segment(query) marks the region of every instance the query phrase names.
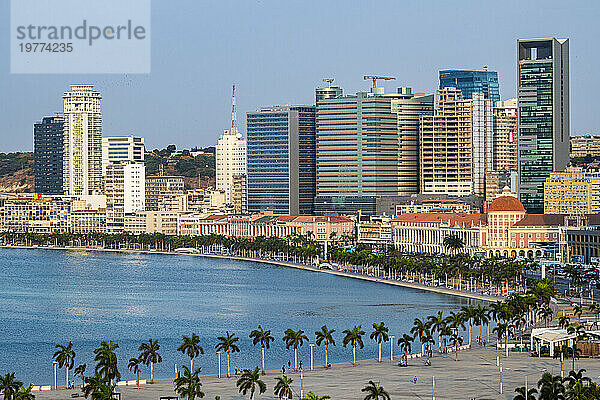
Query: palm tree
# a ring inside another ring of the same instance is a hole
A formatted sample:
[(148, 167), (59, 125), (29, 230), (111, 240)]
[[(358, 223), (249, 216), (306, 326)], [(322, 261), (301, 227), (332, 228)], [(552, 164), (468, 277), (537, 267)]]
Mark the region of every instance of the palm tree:
[(175, 387), (175, 391), (178, 395), (187, 397), (188, 400), (193, 400), (197, 398), (203, 398), (205, 394), (201, 389), (202, 385), (200, 382), (199, 376), (201, 369), (199, 368), (192, 372), (192, 370), (186, 366), (182, 366), (183, 374), (174, 380)]
[(237, 380), (236, 385), (240, 393), (245, 396), (250, 389), (250, 400), (254, 400), (254, 397), (257, 386), (259, 390), (259, 394), (266, 392), (267, 387), (265, 383), (260, 379), (260, 374), (259, 369), (257, 366), (253, 371), (248, 369), (244, 370), (240, 378)]
[(477, 312), (475, 307), (471, 305), (467, 305), (469, 306), (464, 306), (461, 308), (461, 312), (463, 316), (464, 320), (468, 321), (468, 340), (469, 346), (472, 342), (472, 330), (473, 320), (475, 317)]
[(66, 386), (69, 386), (69, 370), (73, 368), (74, 362), (75, 353), (72, 348), (73, 346), (71, 341), (66, 345), (56, 344), (55, 347), (56, 350), (52, 358), (58, 363), (59, 368), (65, 367), (66, 371)]
[(311, 391), (309, 391), (306, 395), (304, 399), (301, 400), (326, 400), (331, 399), (331, 397), (327, 395), (325, 395), (321, 396)]
[(129, 370), (135, 374), (136, 374), (136, 383), (138, 390), (140, 387), (140, 378), (139, 380), (141, 370), (140, 365), (144, 363), (143, 362), (141, 358), (138, 358), (134, 357), (129, 359), (128, 368)]
[(490, 321), (487, 308), (479, 304), (474, 308), (473, 317), (473, 323), (475, 326), (479, 326), (480, 330), (480, 334), (479, 336), (482, 341), (483, 337), (483, 326), (489, 324)]
[(362, 340), (362, 336), (366, 333), (361, 329), (361, 325), (354, 326), (353, 330), (344, 330), (345, 337), (343, 339), (343, 346), (345, 347), (349, 344), (351, 344), (353, 349), (353, 365), (356, 365), (356, 350), (357, 344), (361, 349), (365, 347)]
[(222, 336), (218, 337), (219, 343), (215, 347), (216, 350), (225, 352), (227, 355), (227, 377), (230, 378), (230, 352), (240, 352), (239, 348), (236, 344), (240, 339), (234, 335), (236, 334), (230, 334), (227, 330), (226, 336)]
[(384, 322), (379, 323), (381, 324), (373, 323), (373, 331), (370, 335), (370, 339), (377, 341), (378, 345), (378, 362), (381, 362), (381, 351), (382, 341), (386, 343), (389, 339), (388, 332), (389, 332), (389, 328), (385, 326)]
[(570, 371), (568, 376), (563, 380), (569, 384), (567, 385), (571, 386), (575, 385), (577, 383), (588, 384), (592, 381), (589, 377), (583, 376), (586, 371), (585, 369), (581, 369), (576, 372), (574, 370)]
[(274, 395), (278, 396), (280, 399), (284, 398), (288, 399), (292, 399), (293, 395), (291, 385), (294, 380), (289, 378), (285, 375), (276, 378), (276, 383), (274, 387)]
[(104, 377), (97, 371), (94, 376), (86, 378), (85, 388), (83, 390), (85, 398), (91, 397), (92, 400), (112, 400), (113, 387), (109, 380)]
[(150, 339), (146, 342), (141, 343), (138, 349), (141, 352), (139, 357), (146, 366), (150, 365), (150, 370), (151, 376), (150, 383), (153, 383), (153, 372), (154, 364), (162, 362), (162, 356), (158, 352), (160, 348), (160, 345), (157, 340)]
[(295, 359), (294, 365), (296, 371), (297, 369), (297, 352), (298, 346), (302, 346), (304, 341), (308, 341), (308, 337), (305, 335), (303, 330), (294, 331), (290, 327), (285, 331), (285, 335), (282, 340), (285, 342), (287, 350), (288, 349), (293, 346), (294, 350), (294, 361)]
[(411, 335), (403, 334), (403, 336), (399, 338), (397, 342), (400, 347), (401, 351), (405, 351), (404, 352), (406, 360), (409, 360), (407, 356), (409, 352), (410, 354), (412, 343), (414, 339)]
[(270, 342), (274, 341), (274, 337), (270, 335), (272, 334), (270, 330), (264, 330), (259, 324), (258, 329), (254, 330), (250, 333), (249, 337), (253, 339), (253, 345), (255, 346), (260, 343), (261, 344), (262, 358), (262, 374), (265, 375), (265, 348), (270, 349)]
[(563, 315), (558, 317), (559, 326), (566, 329), (570, 324), (570, 320), (568, 316)]
[(422, 349), (421, 354), (423, 354), (425, 350), (424, 349), (424, 343), (423, 338), (430, 335), (429, 330), (427, 322), (423, 319), (415, 318), (413, 324), (413, 326), (410, 331), (413, 335), (414, 340), (418, 337), (422, 345)]
[(585, 329), (581, 324), (576, 327), (571, 326), (567, 328), (567, 334), (576, 334), (576, 337), (573, 341), (573, 349), (572, 347), (573, 353), (573, 372), (575, 369), (575, 358), (579, 356), (581, 352), (577, 345), (579, 341), (587, 336)]
[[(117, 358), (115, 350), (119, 348), (119, 345), (111, 340), (107, 341), (102, 341), (100, 347), (94, 350), (95, 358), (93, 360), (97, 362), (95, 369), (95, 374), (96, 374), (106, 381), (112, 382), (113, 379), (120, 379), (120, 372), (118, 371)], [(92, 388), (90, 394), (96, 390)]]
[(84, 363), (76, 367), (74, 371), (74, 375), (76, 376), (80, 376), (80, 377), (82, 380), (82, 389), (84, 388), (85, 384), (85, 374), (84, 376), (87, 366), (88, 365)]
[(443, 245), (449, 250), (454, 253), (460, 250), (465, 246), (464, 242), (461, 238), (456, 235), (450, 235), (446, 236), (443, 240)]
[(23, 384), (23, 383), (17, 380), (14, 373), (8, 373), (4, 376), (0, 376), (0, 390), (3, 394), (4, 400), (11, 400), (16, 393), (17, 393), (19, 389)]
[(21, 386), (17, 393), (14, 394), (14, 400), (35, 400), (35, 396), (32, 392), (32, 386), (30, 386), (26, 388), (22, 385)]
[[(493, 332), (496, 332), (498, 340), (497, 344), (500, 344), (503, 337), (505, 338), (505, 348), (507, 356), (508, 356), (508, 343), (509, 327), (508, 323), (504, 322), (500, 322), (502, 323), (498, 323), (496, 327), (494, 327)], [(496, 345), (497, 351), (498, 354), (498, 345)]]
[(190, 370), (194, 371), (193, 366), (193, 360), (200, 354), (205, 354), (204, 350), (200, 344), (200, 338), (196, 333), (192, 333), (190, 337), (183, 335), (182, 338), (182, 344), (176, 349), (180, 352), (187, 355), (190, 359)]
[(458, 353), (459, 349), (457, 348), (463, 343), (463, 339), (455, 330), (450, 337), (450, 341), (451, 343), (455, 348), (455, 361), (458, 361)]
[(513, 399), (514, 400), (534, 400), (536, 399), (535, 395), (539, 392), (536, 388), (530, 388), (527, 390), (527, 394), (524, 394), (526, 390), (524, 386), (514, 389), (517, 394)]
[(554, 376), (546, 371), (538, 382), (538, 386), (540, 395), (538, 400), (560, 400), (564, 399), (565, 388), (560, 377), (561, 376)]
[(385, 390), (382, 386), (376, 384), (371, 380), (367, 383), (369, 384), (360, 390), (366, 393), (364, 400), (380, 400), (378, 399), (386, 400), (390, 400), (390, 396)]
[(441, 332), (446, 324), (445, 319), (443, 315), (443, 311), (438, 311), (437, 315), (432, 315), (428, 317), (428, 323), (432, 332), (437, 332), (438, 336), (438, 348), (441, 348)]
[(320, 331), (315, 331), (316, 341), (316, 345), (319, 346), (323, 343), (325, 344), (325, 368), (329, 368), (328, 357), (328, 345), (331, 344), (335, 346), (335, 341), (333, 338), (333, 333), (337, 330), (329, 330), (326, 325), (323, 325)]

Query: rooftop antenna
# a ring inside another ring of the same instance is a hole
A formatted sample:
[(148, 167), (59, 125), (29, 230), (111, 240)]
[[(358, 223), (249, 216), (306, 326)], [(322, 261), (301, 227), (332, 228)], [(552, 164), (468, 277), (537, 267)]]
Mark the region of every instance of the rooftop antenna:
[(332, 78), (327, 78), (323, 79), (323, 81), (328, 83), (328, 87), (331, 88), (331, 84), (333, 83), (334, 79)]
[(236, 107), (235, 98), (235, 84), (233, 84), (232, 95), (232, 104), (231, 125), (231, 134), (236, 135), (237, 135), (238, 131), (237, 124)]

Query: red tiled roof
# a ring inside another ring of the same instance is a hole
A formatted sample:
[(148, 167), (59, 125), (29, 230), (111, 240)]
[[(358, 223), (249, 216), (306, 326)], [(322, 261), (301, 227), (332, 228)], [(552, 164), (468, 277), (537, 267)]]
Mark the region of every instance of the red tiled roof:
[(397, 222), (435, 222), (440, 223), (444, 222), (448, 223), (452, 226), (459, 225), (465, 227), (481, 225), (485, 223), (485, 215), (476, 213), (471, 214), (463, 213), (405, 213), (394, 218), (392, 221)]
[(527, 214), (524, 218), (514, 224), (513, 226), (520, 227), (545, 226), (565, 226), (565, 215), (561, 214)]
[(493, 200), (489, 207), (487, 211), (489, 212), (493, 212), (516, 211), (525, 212), (525, 209), (523, 205), (516, 197), (509, 195), (503, 195)]

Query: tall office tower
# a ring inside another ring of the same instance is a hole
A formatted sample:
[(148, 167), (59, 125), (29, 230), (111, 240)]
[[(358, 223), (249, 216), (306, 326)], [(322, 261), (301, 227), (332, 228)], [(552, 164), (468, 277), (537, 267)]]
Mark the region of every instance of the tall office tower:
[(490, 99), (493, 105), (496, 101), (500, 101), (498, 74), (496, 71), (485, 70), (443, 70), (439, 72), (439, 78), (440, 82), (439, 89), (443, 89), (449, 87), (454, 87), (461, 90), (464, 99), (472, 99), (474, 93), (483, 93), (485, 99)]
[(279, 214), (298, 215), (312, 215), (315, 190), (315, 106), (276, 106), (262, 108), (254, 112), (247, 113), (247, 200), (248, 212), (253, 213), (268, 210)]
[(491, 100), (485, 99), (482, 93), (472, 93), (472, 116), (473, 164), (472, 168), (473, 174), (473, 192), (477, 195), (485, 195), (485, 179), (486, 171), (493, 171), (493, 104)]
[(148, 211), (162, 211), (161, 207), (164, 202), (170, 200), (176, 196), (182, 195), (184, 190), (184, 181), (182, 176), (147, 176), (145, 182), (145, 209)]
[(34, 124), (34, 183), (36, 193), (52, 195), (63, 195), (63, 116), (55, 116), (53, 117), (44, 117), (41, 121)]
[(65, 195), (79, 195), (100, 194), (102, 190), (102, 160), (101, 141), (102, 123), (100, 102), (101, 98), (100, 93), (93, 90), (93, 85), (71, 85), (71, 92), (65, 92), (63, 97), (64, 107), (64, 119), (63, 180), (63, 190)]
[(102, 170), (104, 176), (106, 167), (109, 164), (131, 161), (132, 162), (143, 162), (145, 150), (144, 141), (144, 137), (124, 136), (120, 137), (108, 137), (102, 138)]
[(517, 99), (510, 99), (508, 100), (496, 102), (493, 112), (493, 124), (494, 128), (493, 149), (493, 169), (497, 171), (518, 171), (518, 136)]
[(518, 112), (519, 142), (519, 195), (521, 201), (529, 213), (542, 213), (544, 208), (544, 196), (543, 191), (545, 179), (553, 172), (564, 170), (569, 161), (569, 43), (568, 39), (545, 38), (525, 40), (519, 39), (517, 43)]
[(409, 195), (419, 193), (419, 136), (420, 116), (433, 115), (434, 111), (434, 102), (435, 98), (434, 94), (416, 93), (413, 94), (411, 88), (398, 88), (398, 97), (394, 97), (391, 101), (391, 111), (397, 115), (399, 148), (398, 153), (399, 157), (398, 162), (398, 195)]
[(421, 192), (425, 194), (443, 194), (459, 196), (472, 194), (474, 190), (473, 159), (474, 161), (473, 134), (472, 101), (463, 98), (460, 90), (452, 87), (438, 90), (437, 99), (437, 115), (421, 117), (420, 136), (420, 182)]
[(413, 95), (409, 88), (400, 88), (396, 94), (385, 94), (382, 88), (375, 88), (370, 92), (360, 92), (355, 95), (349, 95), (317, 101), (317, 196), (315, 200), (315, 210), (316, 214), (337, 213), (352, 213), (360, 210), (365, 213), (375, 213), (377, 198), (418, 193), (418, 136), (419, 116), (433, 113), (433, 96)]
[(221, 190), (225, 192), (225, 203), (230, 205), (234, 204), (234, 182), (235, 176), (244, 175), (247, 173), (246, 162), (246, 140), (242, 138), (242, 134), (228, 131), (225, 131), (219, 138), (216, 147), (216, 189)]
[(145, 167), (143, 163), (129, 162), (121, 162), (106, 165), (105, 184), (106, 206), (106, 224), (107, 232), (120, 232), (124, 230), (124, 215), (145, 210)]

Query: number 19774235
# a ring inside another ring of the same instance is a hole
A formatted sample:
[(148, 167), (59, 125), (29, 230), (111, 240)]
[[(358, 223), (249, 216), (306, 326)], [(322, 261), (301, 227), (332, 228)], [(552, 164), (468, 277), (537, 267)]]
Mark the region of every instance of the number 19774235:
[(58, 43), (30, 42), (25, 43), (19, 43), (19, 48), (21, 52), (42, 52), (57, 53), (72, 52), (73, 48), (72, 43)]

